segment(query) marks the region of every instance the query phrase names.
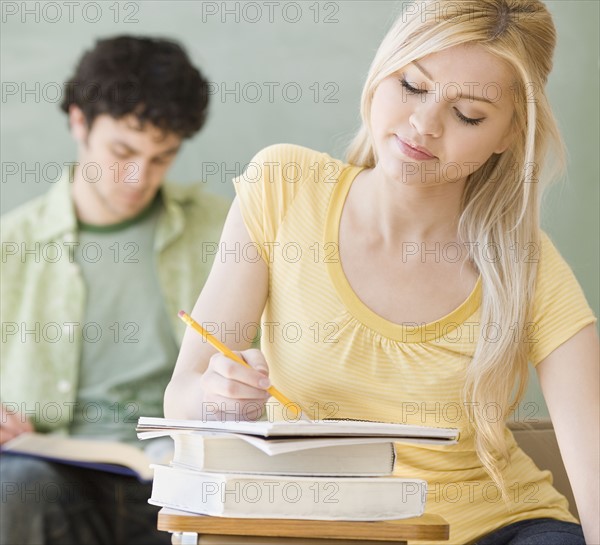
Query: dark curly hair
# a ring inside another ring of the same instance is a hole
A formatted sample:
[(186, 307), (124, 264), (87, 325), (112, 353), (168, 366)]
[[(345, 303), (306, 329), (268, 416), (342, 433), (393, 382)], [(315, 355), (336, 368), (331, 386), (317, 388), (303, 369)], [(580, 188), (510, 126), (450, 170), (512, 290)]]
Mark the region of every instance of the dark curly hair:
[(192, 137), (206, 122), (209, 97), (209, 86), (200, 71), (192, 65), (184, 49), (177, 43), (169, 40), (145, 37), (119, 36), (111, 38), (98, 40), (94, 48), (86, 52), (79, 61), (74, 74), (67, 82), (61, 109), (68, 113), (71, 104), (77, 105), (82, 111), (90, 128), (97, 115), (108, 114), (116, 119), (133, 113), (143, 126), (150, 123), (165, 132), (172, 132), (184, 138)]

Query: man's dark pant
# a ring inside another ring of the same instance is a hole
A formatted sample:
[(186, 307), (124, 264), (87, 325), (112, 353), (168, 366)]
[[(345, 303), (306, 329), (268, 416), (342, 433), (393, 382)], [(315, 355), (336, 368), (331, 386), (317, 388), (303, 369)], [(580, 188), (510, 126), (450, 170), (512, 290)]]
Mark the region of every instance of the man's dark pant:
[(71, 545), (129, 544), (160, 545), (170, 544), (170, 534), (156, 530), (158, 508), (147, 503), (152, 485), (139, 483), (135, 478), (55, 463), (17, 455), (1, 454), (0, 460), (1, 501), (0, 506), (0, 545), (23, 545), (42, 544)]
[(546, 518), (534, 519), (519, 521), (499, 529), (477, 540), (474, 545), (586, 545), (581, 526), (578, 524)]

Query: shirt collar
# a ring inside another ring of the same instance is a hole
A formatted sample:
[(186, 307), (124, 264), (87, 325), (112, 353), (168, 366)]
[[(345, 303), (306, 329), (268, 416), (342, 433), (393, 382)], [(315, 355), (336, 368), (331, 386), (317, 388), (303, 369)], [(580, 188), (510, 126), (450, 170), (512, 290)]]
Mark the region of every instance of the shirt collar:
[[(42, 242), (54, 240), (67, 237), (74, 240), (78, 231), (76, 214), (72, 194), (72, 188), (74, 173), (74, 165), (64, 170), (58, 182), (48, 193), (47, 205), (39, 220), (38, 240)], [(160, 188), (165, 210), (158, 222), (155, 244), (157, 250), (164, 248), (172, 241), (181, 235), (185, 227), (185, 218), (183, 210), (183, 206), (186, 202), (193, 201), (196, 188), (165, 183)]]
[(50, 189), (47, 199), (47, 204), (44, 208), (39, 220), (38, 239), (41, 241), (48, 241), (63, 237), (66, 235), (74, 235), (77, 230), (77, 222), (75, 210), (71, 192), (73, 180), (74, 167), (70, 167), (62, 172), (61, 177), (54, 187)]
[(159, 218), (155, 240), (155, 249), (159, 251), (166, 247), (172, 241), (177, 238), (183, 233), (185, 226), (185, 218), (182, 205), (188, 201), (193, 200), (190, 191), (183, 187), (165, 183), (161, 188), (165, 213)]

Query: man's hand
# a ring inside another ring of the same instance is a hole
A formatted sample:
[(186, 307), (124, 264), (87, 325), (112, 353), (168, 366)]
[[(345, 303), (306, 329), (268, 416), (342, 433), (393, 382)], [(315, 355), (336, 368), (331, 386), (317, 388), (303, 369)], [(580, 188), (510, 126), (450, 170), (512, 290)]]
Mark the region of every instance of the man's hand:
[(2, 444), (25, 432), (33, 432), (34, 428), (27, 418), (18, 413), (11, 412), (7, 411), (3, 405), (0, 405), (0, 444)]

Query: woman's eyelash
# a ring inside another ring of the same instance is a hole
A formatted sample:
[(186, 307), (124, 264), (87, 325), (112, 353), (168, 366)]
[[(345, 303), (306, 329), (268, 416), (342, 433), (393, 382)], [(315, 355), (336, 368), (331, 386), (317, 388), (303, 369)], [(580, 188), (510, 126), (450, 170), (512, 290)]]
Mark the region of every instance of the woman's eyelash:
[(403, 78), (399, 81), (401, 81), (402, 87), (406, 89), (409, 93), (414, 94), (422, 94), (427, 92), (426, 90), (418, 89), (412, 86)]
[[(474, 126), (479, 125), (484, 119), (475, 119), (469, 118), (465, 116), (459, 111), (455, 108), (456, 113), (461, 122), (467, 125)], [(413, 94), (423, 94), (428, 92), (423, 89), (419, 89), (412, 86), (403, 78), (401, 78), (400, 81), (403, 88), (406, 89), (408, 93)]]
[(459, 111), (455, 109), (458, 118), (466, 124), (471, 125), (478, 125), (484, 120), (482, 119), (475, 119), (469, 118), (465, 116)]

